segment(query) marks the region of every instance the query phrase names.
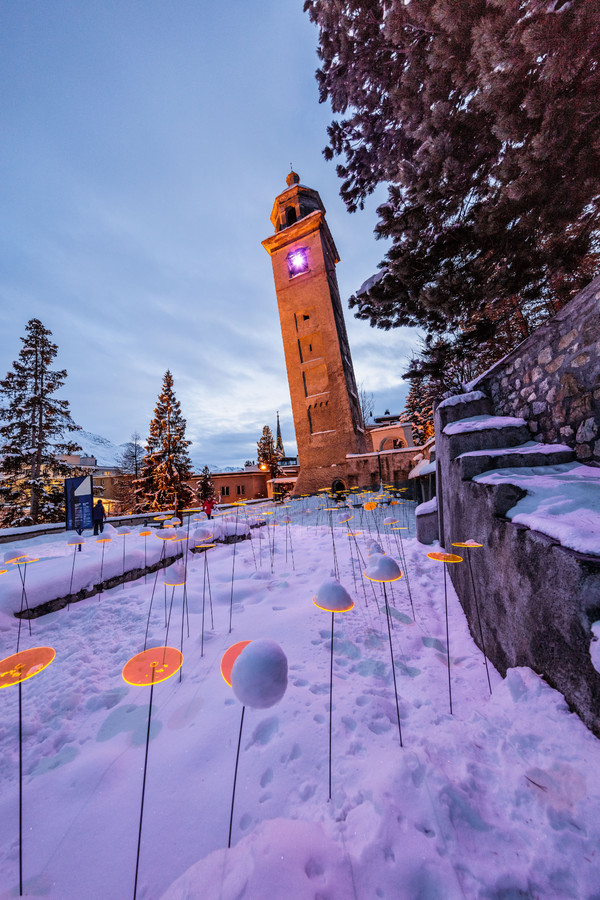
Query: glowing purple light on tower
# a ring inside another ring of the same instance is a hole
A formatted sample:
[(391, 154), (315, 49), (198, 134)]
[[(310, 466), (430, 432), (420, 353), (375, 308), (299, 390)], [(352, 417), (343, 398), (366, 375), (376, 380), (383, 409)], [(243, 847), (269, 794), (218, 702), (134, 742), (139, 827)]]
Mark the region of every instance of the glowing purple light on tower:
[(303, 273), (303, 272), (308, 271), (308, 259), (307, 250), (304, 248), (297, 248), (289, 253), (287, 258), (289, 271), (291, 276)]

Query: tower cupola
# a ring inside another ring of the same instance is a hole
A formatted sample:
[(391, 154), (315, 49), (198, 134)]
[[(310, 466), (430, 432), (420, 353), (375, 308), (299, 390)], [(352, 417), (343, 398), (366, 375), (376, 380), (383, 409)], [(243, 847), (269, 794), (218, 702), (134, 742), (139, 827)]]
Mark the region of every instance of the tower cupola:
[(276, 197), (270, 218), (276, 233), (294, 224), (301, 219), (317, 211), (325, 212), (325, 208), (317, 191), (305, 186), (300, 183), (300, 176), (292, 170), (286, 177), (287, 188)]

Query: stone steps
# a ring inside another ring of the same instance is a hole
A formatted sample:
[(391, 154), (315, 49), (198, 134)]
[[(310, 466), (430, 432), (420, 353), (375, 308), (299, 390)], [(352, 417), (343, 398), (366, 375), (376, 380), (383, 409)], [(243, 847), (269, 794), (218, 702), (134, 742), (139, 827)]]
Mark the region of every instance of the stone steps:
[(465, 452), (456, 458), (460, 466), (462, 481), (468, 480), (491, 469), (520, 467), (549, 466), (570, 462), (576, 459), (575, 451), (566, 445), (558, 444), (545, 444), (532, 441), (512, 447), (503, 447), (495, 449), (484, 449)]
[(475, 415), (458, 419), (443, 428), (443, 434), (447, 436), (450, 456), (452, 460), (468, 452), (483, 450), (513, 448), (528, 442), (530, 435), (525, 420), (513, 417), (505, 417), (490, 415)]

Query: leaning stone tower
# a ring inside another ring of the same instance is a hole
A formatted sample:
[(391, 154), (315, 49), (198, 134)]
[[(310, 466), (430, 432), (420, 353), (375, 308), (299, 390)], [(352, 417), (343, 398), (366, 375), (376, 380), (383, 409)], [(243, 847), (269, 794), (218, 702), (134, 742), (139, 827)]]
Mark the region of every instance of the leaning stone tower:
[(296, 435), (300, 470), (295, 493), (304, 493), (346, 482), (346, 453), (365, 453), (368, 449), (335, 270), (339, 257), (325, 217), (325, 209), (317, 191), (301, 184), (298, 174), (290, 172), (285, 190), (276, 197), (271, 215), (275, 233), (262, 242), (272, 262)]

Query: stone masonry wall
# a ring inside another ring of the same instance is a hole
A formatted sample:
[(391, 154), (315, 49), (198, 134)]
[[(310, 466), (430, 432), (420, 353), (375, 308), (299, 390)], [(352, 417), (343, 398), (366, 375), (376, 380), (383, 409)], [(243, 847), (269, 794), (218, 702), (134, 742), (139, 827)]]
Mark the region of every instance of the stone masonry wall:
[(490, 396), (496, 415), (510, 415), (527, 419), (532, 438), (548, 442), (562, 442), (574, 448), (578, 459), (587, 464), (600, 466), (600, 276), (577, 295), (551, 319), (540, 327), (513, 351), (469, 386), (483, 391)]

